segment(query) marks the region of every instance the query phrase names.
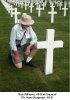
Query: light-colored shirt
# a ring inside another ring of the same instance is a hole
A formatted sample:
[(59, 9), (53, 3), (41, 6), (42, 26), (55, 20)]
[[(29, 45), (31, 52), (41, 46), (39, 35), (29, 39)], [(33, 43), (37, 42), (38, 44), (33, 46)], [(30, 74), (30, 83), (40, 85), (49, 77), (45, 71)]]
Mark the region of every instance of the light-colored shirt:
[[(10, 34), (10, 47), (11, 47), (11, 50), (17, 51), (16, 40), (21, 40), (22, 39), (22, 41), (21, 41), (21, 46), (27, 43), (28, 39), (30, 39), (31, 38), (30, 44), (36, 44), (37, 43), (37, 36), (36, 36), (36, 33), (33, 30), (31, 26), (27, 27), (27, 29), (24, 29), (22, 27), (21, 24), (17, 24), (12, 28), (12, 30), (11, 30), (11, 34)], [(25, 36), (23, 37), (23, 35)], [(24, 38), (22, 39), (22, 37)], [(25, 31), (27, 31), (25, 32)], [(24, 35), (25, 34), (25, 35)]]

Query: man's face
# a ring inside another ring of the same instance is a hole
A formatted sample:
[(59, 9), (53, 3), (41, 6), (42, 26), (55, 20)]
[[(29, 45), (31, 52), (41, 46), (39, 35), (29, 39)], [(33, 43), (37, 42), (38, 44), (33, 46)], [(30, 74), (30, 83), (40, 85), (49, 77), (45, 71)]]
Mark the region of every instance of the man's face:
[(22, 28), (26, 29), (31, 25), (25, 25), (21, 24)]

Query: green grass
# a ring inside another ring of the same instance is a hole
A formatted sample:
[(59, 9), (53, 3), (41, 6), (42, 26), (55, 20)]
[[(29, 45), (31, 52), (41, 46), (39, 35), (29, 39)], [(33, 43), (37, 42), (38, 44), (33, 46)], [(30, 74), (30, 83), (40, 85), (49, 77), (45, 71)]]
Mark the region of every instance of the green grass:
[[(49, 5), (46, 7), (44, 11), (42, 11), (42, 15), (39, 19), (37, 16), (37, 12), (34, 7), (33, 9), (33, 13), (31, 15), (29, 12), (29, 8), (26, 12), (32, 16), (35, 21), (35, 25), (34, 23), (33, 28), (37, 34), (38, 40), (41, 41), (46, 39), (46, 29), (51, 29), (51, 28), (55, 29), (55, 40), (63, 40), (64, 42), (64, 47), (60, 49), (59, 48), (54, 50), (54, 70), (53, 74), (45, 76), (44, 72), (45, 60), (45, 50), (39, 50), (35, 56), (34, 58), (34, 62), (39, 66), (35, 69), (28, 67), (27, 67), (23, 65), (23, 69), (22, 70), (18, 70), (13, 67), (14, 66), (10, 64), (8, 60), (9, 44), (9, 38), (11, 29), (14, 24), (14, 18), (11, 18), (10, 16), (1, 3), (0, 1), (0, 91), (3, 92), (7, 92), (5, 91), (12, 92), (16, 92), (20, 91), (25, 92), (56, 92), (54, 91), (63, 92), (68, 92), (69, 90), (69, 10), (67, 11), (67, 15), (65, 18), (63, 15), (63, 11), (59, 11), (58, 8), (55, 8), (55, 9), (58, 13), (58, 15), (55, 15), (55, 23), (53, 24), (50, 23), (50, 14), (49, 16), (47, 12), (50, 11)], [(25, 12), (23, 7), (23, 9), (18, 8), (18, 11)]]

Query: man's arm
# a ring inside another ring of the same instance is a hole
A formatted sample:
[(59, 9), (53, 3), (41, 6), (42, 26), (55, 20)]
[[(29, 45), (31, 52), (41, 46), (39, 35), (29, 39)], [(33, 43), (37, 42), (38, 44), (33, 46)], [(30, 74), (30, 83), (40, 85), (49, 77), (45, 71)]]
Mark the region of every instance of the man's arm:
[(31, 26), (30, 29), (31, 40), (30, 44), (36, 44), (37, 42), (37, 38), (36, 34), (32, 28)]
[(16, 56), (16, 61), (19, 61), (20, 57), (20, 55), (17, 49), (16, 42), (16, 30), (13, 28), (12, 27), (10, 38), (10, 45), (11, 49), (14, 53)]
[(16, 42), (16, 30), (13, 28), (12, 28), (10, 36), (10, 44), (11, 50), (16, 51), (17, 51)]

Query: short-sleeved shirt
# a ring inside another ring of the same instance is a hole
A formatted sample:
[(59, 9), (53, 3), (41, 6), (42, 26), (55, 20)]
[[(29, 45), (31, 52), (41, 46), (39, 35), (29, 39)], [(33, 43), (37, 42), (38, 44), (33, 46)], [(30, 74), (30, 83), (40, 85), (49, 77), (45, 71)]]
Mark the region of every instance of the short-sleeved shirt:
[[(11, 31), (10, 40), (10, 44), (11, 50), (17, 51), (16, 40), (21, 40), (21, 39), (23, 40), (21, 41), (21, 46), (27, 43), (27, 42), (30, 38), (30, 44), (36, 44), (37, 42), (37, 38), (36, 34), (33, 30), (31, 26), (27, 27), (27, 29), (23, 29), (21, 25), (22, 24), (18, 24), (14, 25), (14, 26)], [(25, 34), (25, 36), (23, 37), (23, 36)], [(22, 37), (24, 38), (23, 39), (22, 39)], [(26, 31), (27, 32), (25, 32), (25, 31)]]

